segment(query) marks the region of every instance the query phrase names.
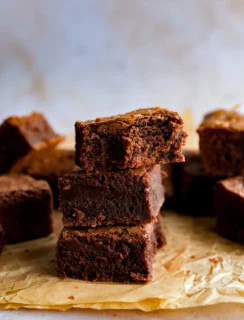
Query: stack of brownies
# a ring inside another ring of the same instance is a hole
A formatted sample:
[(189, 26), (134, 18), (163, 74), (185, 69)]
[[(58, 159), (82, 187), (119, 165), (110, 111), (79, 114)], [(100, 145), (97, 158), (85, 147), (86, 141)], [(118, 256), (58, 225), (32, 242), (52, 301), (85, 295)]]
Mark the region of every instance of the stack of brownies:
[(72, 172), (59, 179), (60, 203), (60, 210), (63, 214), (64, 227), (60, 235), (57, 248), (57, 269), (60, 276), (96, 281), (141, 282), (146, 282), (152, 280), (152, 264), (157, 248), (163, 245), (165, 241), (158, 218), (159, 211), (164, 201), (164, 189), (162, 185), (162, 175), (160, 163), (179, 162), (184, 161), (181, 148), (185, 142), (186, 134), (183, 130), (183, 122), (177, 113), (157, 107), (149, 109), (143, 109), (114, 117), (100, 119), (84, 122), (76, 122), (76, 163), (78, 167)]

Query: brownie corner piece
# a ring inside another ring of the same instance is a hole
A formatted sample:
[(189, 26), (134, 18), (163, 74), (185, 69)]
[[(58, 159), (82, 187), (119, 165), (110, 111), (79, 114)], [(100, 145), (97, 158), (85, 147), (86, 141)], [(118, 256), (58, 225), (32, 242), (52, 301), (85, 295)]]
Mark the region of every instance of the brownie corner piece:
[(221, 235), (239, 243), (244, 244), (244, 176), (239, 176), (219, 181), (215, 186), (214, 191), (214, 201), (217, 218), (217, 232)]
[(203, 121), (197, 131), (199, 135), (199, 144), (204, 166), (209, 175), (221, 178), (229, 177), (244, 174), (244, 115), (240, 114), (234, 109), (228, 111), (221, 109), (206, 115)]
[(0, 225), (0, 254), (2, 250), (4, 245), (5, 239), (5, 234), (1, 224)]
[(97, 168), (101, 169), (110, 170), (115, 168), (120, 169), (136, 168), (157, 163), (180, 162), (185, 160), (181, 149), (184, 144), (187, 135), (183, 130), (183, 122), (178, 113), (165, 109), (154, 107), (156, 108), (141, 109), (122, 115), (106, 118), (100, 118), (94, 121), (89, 121), (83, 122), (77, 121), (75, 125), (76, 131), (76, 164), (82, 167), (87, 171), (92, 171)]
[(127, 283), (136, 282), (147, 282), (152, 281), (153, 261), (158, 245), (158, 235), (155, 230), (155, 223), (151, 223), (146, 225), (133, 227), (118, 226), (101, 228), (83, 229), (74, 229), (64, 228), (58, 241), (57, 250), (57, 271), (59, 276), (63, 278), (68, 277), (92, 281), (107, 281)]
[(18, 173), (30, 175), (32, 178), (44, 180), (48, 182), (52, 190), (53, 194), (55, 207), (58, 207), (59, 200), (58, 183), (58, 178), (72, 171), (75, 166), (74, 161), (74, 149), (45, 148), (45, 149), (33, 152), (26, 157), (18, 161), (11, 169), (11, 173)]
[(7, 243), (14, 243), (47, 236), (52, 232), (52, 220), (51, 216), (53, 207), (53, 202), (51, 190), (47, 182), (40, 180), (36, 180), (26, 175), (14, 174), (0, 176), (0, 224), (2, 225), (5, 232)]
[(59, 179), (60, 202), (59, 210), (63, 213), (63, 221), (65, 226), (73, 227), (84, 226), (91, 227), (120, 224), (129, 225), (143, 224), (156, 220), (160, 209), (164, 201), (164, 188), (162, 184), (162, 175), (160, 165), (154, 165), (140, 168), (121, 171), (96, 171), (88, 173), (84, 172), (78, 168), (71, 173), (64, 176)]
[(55, 145), (64, 139), (63, 137), (54, 132), (54, 131), (44, 116), (40, 113), (35, 112), (25, 116), (12, 116), (4, 120), (4, 121), (0, 126), (0, 173), (5, 173), (9, 171), (15, 162), (22, 158), (32, 151), (41, 149)]

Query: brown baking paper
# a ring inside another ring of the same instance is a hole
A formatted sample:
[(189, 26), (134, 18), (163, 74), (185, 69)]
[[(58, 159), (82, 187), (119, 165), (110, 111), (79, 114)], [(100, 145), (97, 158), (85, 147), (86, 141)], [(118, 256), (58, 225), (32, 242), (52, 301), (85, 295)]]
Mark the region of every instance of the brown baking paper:
[(154, 266), (154, 276), (152, 282), (145, 285), (133, 284), (95, 283), (70, 279), (61, 280), (56, 276), (55, 267), (55, 250), (57, 238), (61, 228), (61, 214), (55, 211), (55, 233), (49, 237), (19, 244), (6, 246), (0, 257), (0, 308), (19, 308), (54, 309), (65, 310), (72, 308), (119, 309), (140, 309), (146, 311), (150, 311), (158, 309), (173, 309), (200, 306), (226, 302), (244, 303), (244, 248), (220, 237), (214, 231), (214, 218), (196, 218), (186, 217), (170, 212), (164, 214), (163, 227), (167, 237), (168, 244), (158, 252)]

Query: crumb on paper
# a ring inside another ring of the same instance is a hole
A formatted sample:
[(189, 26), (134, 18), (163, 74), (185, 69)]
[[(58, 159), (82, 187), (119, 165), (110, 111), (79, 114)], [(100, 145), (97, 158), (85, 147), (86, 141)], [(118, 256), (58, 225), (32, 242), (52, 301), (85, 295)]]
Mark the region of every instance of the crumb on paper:
[(220, 260), (218, 257), (213, 257), (215, 258), (209, 258), (209, 262), (216, 264), (221, 261)]
[(73, 300), (75, 299), (73, 295), (71, 296), (69, 296), (68, 299)]

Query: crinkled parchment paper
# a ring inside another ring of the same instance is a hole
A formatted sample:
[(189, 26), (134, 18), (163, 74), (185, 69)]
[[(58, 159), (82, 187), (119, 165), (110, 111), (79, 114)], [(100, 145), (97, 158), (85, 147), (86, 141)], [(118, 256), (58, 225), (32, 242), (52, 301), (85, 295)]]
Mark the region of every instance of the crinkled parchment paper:
[(106, 283), (94, 283), (69, 279), (62, 280), (57, 277), (55, 271), (55, 249), (57, 238), (61, 228), (61, 214), (55, 211), (55, 233), (49, 237), (19, 244), (6, 246), (0, 257), (0, 308), (40, 308), (65, 310), (71, 308), (122, 309), (139, 309), (147, 311), (158, 309), (170, 309), (200, 306), (226, 302), (244, 303), (244, 248), (220, 237), (214, 231), (214, 218), (194, 218), (181, 216), (171, 212), (165, 213), (163, 225), (167, 238), (168, 244), (158, 252), (154, 266), (154, 278), (152, 282), (146, 285)]

